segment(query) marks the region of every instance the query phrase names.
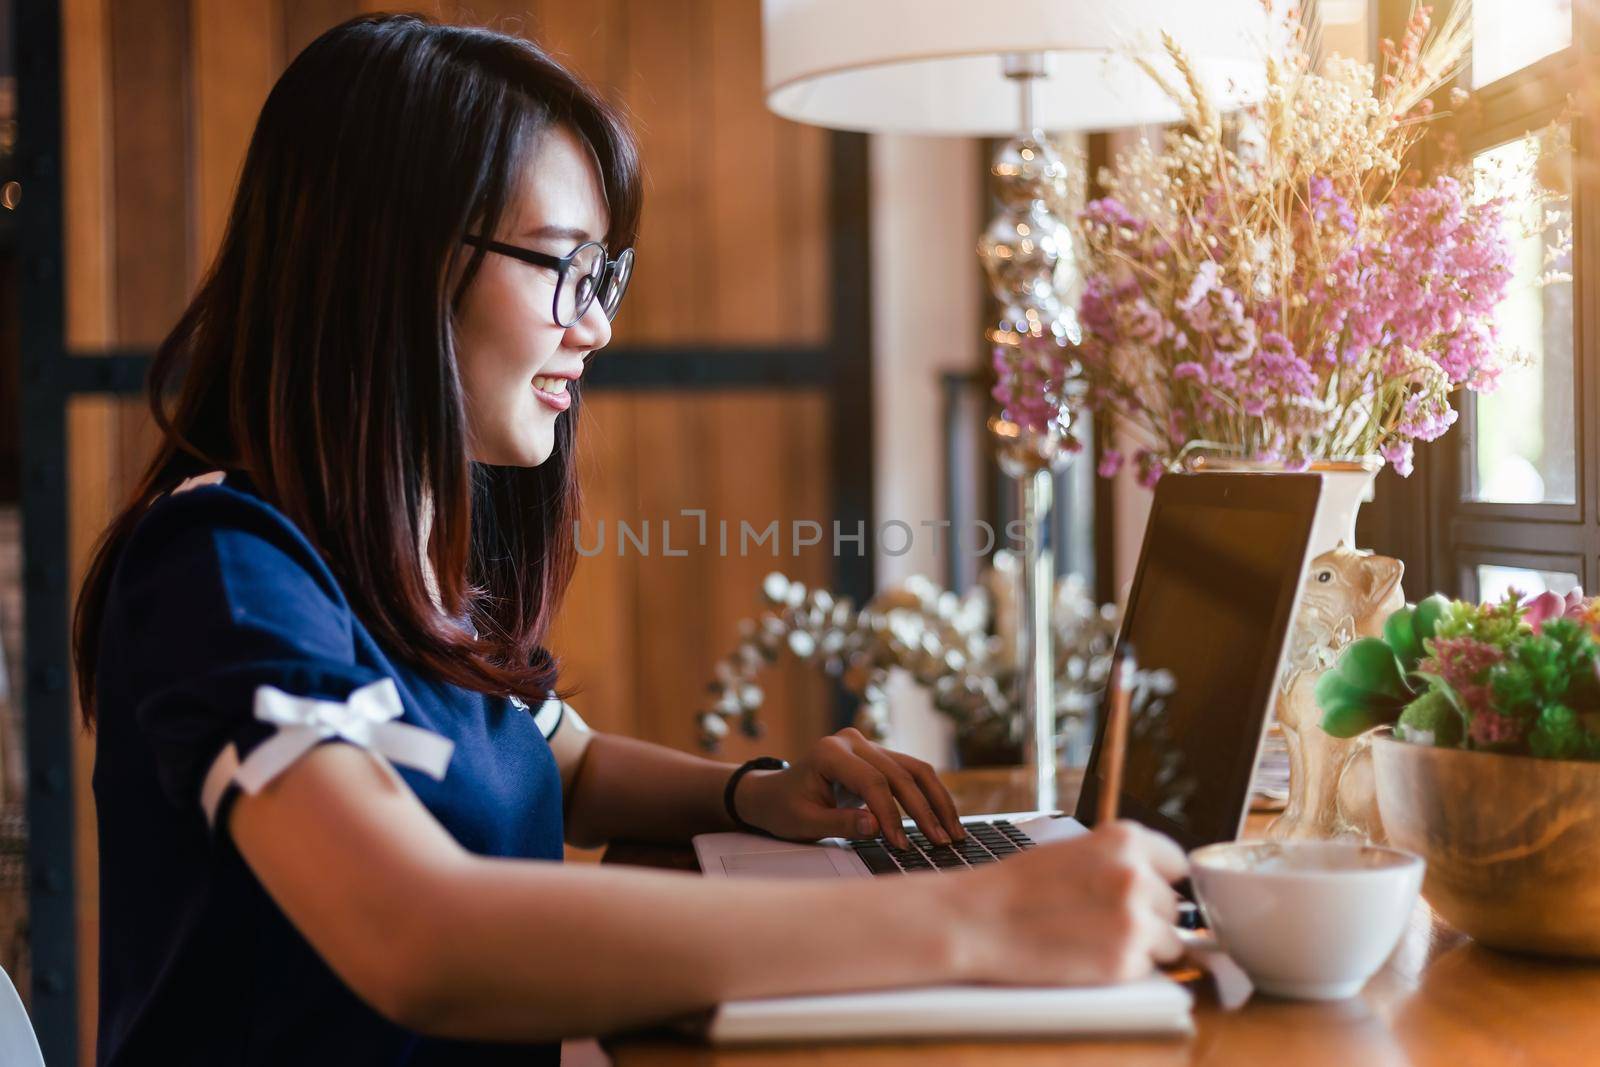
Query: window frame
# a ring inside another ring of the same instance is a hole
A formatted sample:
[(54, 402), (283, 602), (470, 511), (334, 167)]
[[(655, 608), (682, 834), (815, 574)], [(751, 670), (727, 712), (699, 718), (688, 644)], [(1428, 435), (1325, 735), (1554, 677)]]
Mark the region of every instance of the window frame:
[[(1594, 172), (1596, 138), (1589, 118), (1573, 117), (1573, 297), (1574, 503), (1495, 503), (1467, 499), (1476, 439), (1475, 405), (1469, 395), (1457, 394), (1458, 423), (1441, 440), (1418, 449), (1416, 469), (1409, 481), (1384, 471), (1373, 503), (1362, 513), (1362, 543), (1408, 563), (1404, 590), (1412, 601), (1435, 591), (1476, 599), (1479, 563), (1573, 571), (1566, 563), (1576, 559), (1579, 581), (1589, 590), (1600, 573), (1600, 353), (1595, 343), (1596, 295), (1588, 280), (1600, 277), (1600, 238), (1594, 205), (1600, 202), (1600, 178)], [(1420, 166), (1431, 164), (1429, 148), (1443, 133), (1453, 133), (1465, 158), (1521, 137), (1560, 117), (1578, 83), (1582, 57), (1596, 41), (1596, 13), (1574, 4), (1573, 44), (1476, 91), (1476, 105), (1462, 116), (1442, 118), (1421, 148)], [(1378, 37), (1400, 37), (1410, 13), (1410, 0), (1372, 0), (1373, 56)], [(1438, 3), (1434, 18), (1445, 17), (1449, 3)]]

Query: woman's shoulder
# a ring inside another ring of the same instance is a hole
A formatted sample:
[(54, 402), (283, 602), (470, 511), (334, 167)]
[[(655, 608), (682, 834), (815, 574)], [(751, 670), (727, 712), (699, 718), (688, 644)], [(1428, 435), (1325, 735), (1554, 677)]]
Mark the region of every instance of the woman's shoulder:
[(150, 502), (134, 528), (129, 541), (129, 548), (142, 542), (164, 542), (189, 530), (235, 529), (253, 531), (279, 539), (305, 541), (304, 536), (286, 515), (262, 496), (248, 476), (239, 472), (215, 470), (188, 478)]
[(130, 585), (184, 586), (219, 578), (229, 585), (255, 585), (278, 578), (299, 585), (311, 583), (325, 596), (343, 607), (344, 598), (337, 582), (309, 538), (286, 514), (263, 497), (246, 474), (232, 471), (213, 471), (191, 477), (150, 503), (135, 525), (118, 557), (112, 595)]

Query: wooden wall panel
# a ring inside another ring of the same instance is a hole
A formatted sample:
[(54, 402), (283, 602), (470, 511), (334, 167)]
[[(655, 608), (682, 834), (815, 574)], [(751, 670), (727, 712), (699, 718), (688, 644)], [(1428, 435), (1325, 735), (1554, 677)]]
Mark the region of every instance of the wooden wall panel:
[(631, 36), (625, 0), (594, 0), (579, 5), (563, 0), (541, 0), (533, 8), (536, 13), (532, 26), (532, 36), (540, 45), (593, 84), (614, 103), (621, 102)]
[[(648, 534), (646, 558), (639, 559), (636, 608), (628, 622), (634, 629), (635, 663), (635, 701), (640, 722), (640, 737), (686, 749), (693, 745), (692, 711), (703, 690), (714, 654), (707, 591), (714, 585), (713, 562), (689, 537), (693, 519), (679, 514), (684, 508), (706, 508), (716, 514), (707, 479), (709, 419), (700, 417), (714, 399), (659, 393), (637, 398), (634, 411), (635, 520), (627, 524)], [(612, 522), (609, 550), (632, 555), (636, 548), (623, 537), (622, 525)], [(726, 569), (714, 577), (729, 580)]]
[[(191, 27), (187, 5), (173, 0), (119, 0), (108, 5), (110, 47), (112, 263), (115, 341), (124, 345), (153, 345), (160, 342), (184, 309), (198, 271), (195, 249), (195, 198), (188, 162), (191, 158), (192, 82)], [(152, 436), (141, 402), (129, 401), (113, 407), (114, 490), (118, 497), (131, 483), (149, 452)]]
[(163, 0), (120, 0), (109, 5), (112, 118), (112, 172), (114, 305), (118, 340), (126, 344), (152, 344), (160, 340), (182, 311), (191, 284), (192, 200), (188, 179), (190, 96), (189, 18), (186, 5)]
[(414, 11), (443, 22), (491, 28), (499, 32), (522, 36), (532, 35), (535, 20), (533, 12), (538, 0), (437, 0), (400, 7), (382, 0), (359, 0), (358, 5), (362, 11), (373, 13), (404, 11)]
[[(782, 465), (787, 480), (786, 505), (791, 514), (816, 518), (824, 527), (822, 544), (798, 551), (789, 575), (813, 588), (828, 586), (836, 570), (832, 525), (835, 517), (831, 459), (836, 415), (830, 397), (820, 392), (800, 395), (785, 405)], [(837, 715), (837, 684), (827, 681), (813, 669), (791, 663), (786, 666), (785, 684), (789, 704), (782, 714), (773, 714), (773, 721), (785, 723), (790, 732), (786, 742), (790, 752), (801, 753), (818, 738), (832, 731)], [(869, 543), (844, 549), (865, 552), (871, 551)]]
[(778, 213), (773, 210), (773, 191), (778, 188), (778, 124), (764, 108), (762, 86), (762, 52), (750, 44), (760, 41), (760, 8), (743, 0), (701, 0), (696, 13), (707, 35), (705, 62), (718, 73), (711, 85), (708, 120), (705, 130), (707, 169), (705, 185), (719, 191), (715, 208), (707, 212), (706, 253), (703, 268), (696, 277), (696, 302), (731, 334), (751, 342), (770, 343), (784, 339), (785, 324), (780, 314), (781, 278), (789, 266), (784, 255)]
[[(826, 491), (819, 498), (810, 487), (820, 471), (825, 483), (828, 460), (826, 399), (813, 392), (765, 392), (720, 394), (705, 411), (710, 440), (704, 459), (714, 470), (711, 515), (728, 519), (730, 538), (728, 555), (713, 557), (718, 580), (706, 591), (712, 607), (708, 620), (713, 656), (725, 655), (737, 645), (737, 622), (765, 610), (760, 584), (769, 573), (777, 570), (812, 587), (826, 584), (831, 572), (831, 520)], [(732, 735), (723, 747), (727, 759), (742, 760), (768, 751), (791, 759), (802, 753), (815, 739), (829, 731), (833, 713), (829, 702), (831, 689), (813, 668), (805, 667), (786, 654), (761, 679), (767, 697), (760, 715), (768, 734), (757, 740)], [(747, 548), (736, 540), (742, 521), (759, 530), (778, 520), (777, 554), (752, 542)], [(795, 551), (795, 521), (812, 520), (823, 527), (823, 544)], [(710, 676), (702, 672), (700, 700)]]
[[(580, 559), (550, 642), (563, 664), (562, 685), (580, 690), (571, 701), (594, 729), (640, 736), (640, 720), (634, 692), (636, 649), (632, 616), (637, 607), (637, 558), (597, 554), (593, 559)], [(634, 418), (635, 397), (627, 394), (585, 395), (579, 433), (578, 464), (585, 500), (581, 529), (586, 550), (595, 550), (597, 522), (633, 513), (635, 507)]]
[(283, 23), (275, 0), (192, 0), (194, 74), (196, 230), (195, 260), (204, 271), (218, 250), (247, 148), (258, 116), (281, 66)]
[(700, 164), (705, 143), (707, 58), (696, 26), (694, 4), (686, 0), (627, 0), (629, 31), (628, 70), (624, 90), (634, 121), (646, 178), (646, 203), (638, 245), (636, 275), (628, 294), (626, 337), (619, 340), (674, 344), (707, 339), (708, 318), (699, 314), (698, 286), (703, 284), (705, 217), (709, 207)]
[(792, 343), (824, 345), (831, 336), (829, 184), (829, 132), (820, 128), (779, 120), (777, 213), (779, 221), (777, 250), (774, 255), (780, 266), (779, 279), (783, 337)]
[[(363, 7), (355, 0), (276, 0), (281, 9), (282, 29), (282, 52), (277, 65), (283, 66), (326, 30), (360, 13)], [(389, 10), (403, 9), (405, 5), (390, 5)]]
[(102, 0), (62, 0), (63, 111), (66, 344), (76, 348), (100, 348), (111, 341), (111, 281), (109, 244), (109, 46)]
[[(591, 723), (688, 750), (698, 751), (695, 713), (705, 702), (714, 662), (737, 645), (739, 621), (762, 611), (761, 581), (775, 569), (812, 586), (826, 584), (831, 570), (831, 518), (828, 485), (829, 411), (826, 396), (814, 391), (712, 391), (693, 394), (612, 394), (585, 403), (580, 459), (588, 502), (583, 528), (586, 548), (593, 553), (603, 526), (604, 550), (581, 560), (551, 644), (565, 665), (564, 682), (581, 690), (571, 701)], [(722, 756), (734, 761), (765, 751), (793, 757), (831, 728), (831, 687), (816, 671), (786, 658), (764, 674), (766, 738), (730, 738)], [(794, 521), (813, 520), (824, 529), (821, 543), (792, 554)], [(741, 550), (741, 521), (760, 531), (776, 519), (779, 540)], [(638, 537), (649, 522), (649, 554), (619, 542), (619, 522), (626, 522)], [(698, 508), (706, 510), (707, 544), (699, 545), (697, 520), (680, 512)], [(685, 555), (665, 555), (661, 521), (670, 521), (672, 550)], [(719, 521), (727, 523), (727, 553), (720, 552)]]

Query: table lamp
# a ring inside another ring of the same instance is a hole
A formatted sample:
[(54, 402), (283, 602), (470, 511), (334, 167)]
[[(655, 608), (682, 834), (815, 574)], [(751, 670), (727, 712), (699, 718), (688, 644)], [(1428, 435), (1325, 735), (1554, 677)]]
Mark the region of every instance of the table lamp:
[(1061, 394), (1043, 418), (1018, 418), (1009, 406), (990, 419), (1003, 471), (1018, 481), (1024, 537), (1022, 708), (1038, 809), (1057, 808), (1054, 669), (1050, 616), (1055, 567), (1047, 536), (1054, 475), (1073, 454), (1070, 351), (1080, 336), (1069, 296), (1074, 283), (1070, 229), (1072, 170), (1043, 131), (1103, 129), (1176, 120), (1179, 109), (1141, 66), (1141, 61), (1181, 79), (1162, 45), (1163, 32), (1184, 48), (1191, 75), (1222, 105), (1249, 99), (1263, 87), (1268, 18), (1258, 0), (763, 0), (764, 81), (769, 109), (790, 120), (842, 130), (906, 134), (1012, 137), (997, 151), (990, 170), (1001, 210), (980, 239), (978, 252), (1003, 314), (987, 332), (999, 360), (1048, 362), (1060, 378)]

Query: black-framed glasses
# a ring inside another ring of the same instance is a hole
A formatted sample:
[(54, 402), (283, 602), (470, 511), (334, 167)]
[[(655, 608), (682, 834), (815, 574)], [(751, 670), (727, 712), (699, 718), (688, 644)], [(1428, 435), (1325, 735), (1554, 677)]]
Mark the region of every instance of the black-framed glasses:
[(467, 244), (556, 271), (557, 282), (552, 311), (556, 325), (569, 329), (581, 320), (595, 300), (599, 299), (608, 320), (614, 319), (631, 276), (634, 256), (633, 248), (624, 249), (615, 259), (608, 259), (603, 244), (593, 241), (582, 243), (564, 256), (560, 257), (468, 234), (463, 240)]

